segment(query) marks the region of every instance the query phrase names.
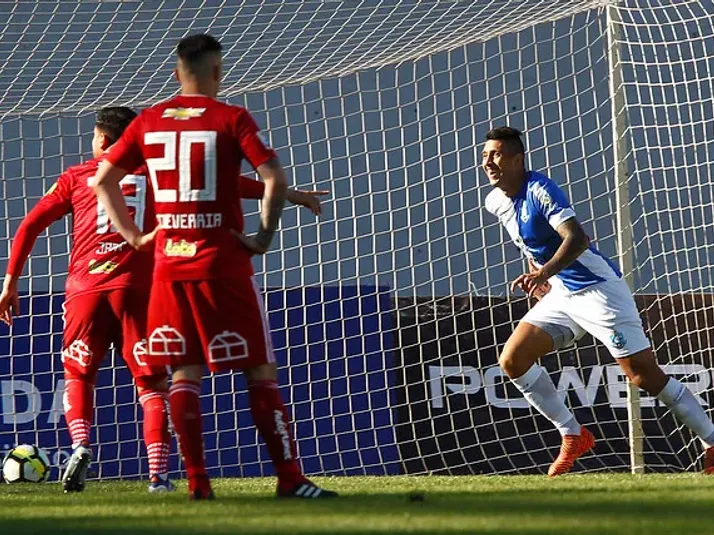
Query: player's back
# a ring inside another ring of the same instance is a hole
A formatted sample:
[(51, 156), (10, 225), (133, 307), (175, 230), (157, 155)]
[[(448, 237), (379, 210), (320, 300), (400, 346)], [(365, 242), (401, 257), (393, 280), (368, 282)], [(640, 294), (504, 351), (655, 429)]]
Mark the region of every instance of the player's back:
[(154, 275), (155, 280), (195, 280), (244, 277), (252, 274), (250, 255), (230, 231), (243, 231), (243, 216), (238, 200), (240, 196), (238, 176), (243, 158), (248, 160), (256, 168), (274, 156), (273, 151), (265, 147), (259, 139), (257, 126), (245, 109), (223, 103), (209, 97), (198, 96), (179, 96), (145, 110), (129, 127), (117, 145), (118, 156), (110, 155), (113, 164), (126, 169), (141, 160), (145, 160), (152, 180), (157, 220), (162, 229), (156, 239), (156, 263)]
[[(104, 155), (67, 169), (44, 198), (46, 202), (64, 204), (73, 216), (72, 245), (66, 291), (68, 297), (79, 293), (127, 287), (149, 288), (153, 262), (151, 252), (139, 252), (132, 249), (110, 223), (108, 216), (87, 183), (90, 178), (94, 177)], [(146, 230), (153, 228), (154, 223), (147, 197), (150, 193), (147, 188), (148, 174), (144, 166), (125, 177), (121, 184), (127, 203), (137, 226)]]

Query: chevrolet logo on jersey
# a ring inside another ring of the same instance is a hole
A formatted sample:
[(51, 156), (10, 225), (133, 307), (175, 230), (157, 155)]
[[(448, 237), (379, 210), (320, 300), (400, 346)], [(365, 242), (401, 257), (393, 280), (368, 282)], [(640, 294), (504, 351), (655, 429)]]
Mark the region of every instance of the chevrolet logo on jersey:
[(172, 118), (176, 120), (187, 120), (199, 117), (205, 112), (206, 108), (168, 108), (163, 111), (162, 118)]
[(105, 274), (110, 273), (118, 267), (118, 263), (107, 260), (105, 261), (98, 261), (92, 258), (89, 262), (88, 266), (90, 274)]
[(197, 243), (189, 242), (183, 239), (181, 241), (175, 242), (169, 238), (165, 244), (164, 251), (167, 257), (192, 257), (196, 255), (197, 249)]

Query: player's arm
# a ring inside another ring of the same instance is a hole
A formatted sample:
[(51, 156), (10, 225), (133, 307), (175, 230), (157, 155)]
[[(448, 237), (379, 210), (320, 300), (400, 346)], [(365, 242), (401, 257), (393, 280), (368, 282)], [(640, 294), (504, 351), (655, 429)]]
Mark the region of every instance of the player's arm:
[[(316, 215), (320, 215), (322, 211), (321, 203), (319, 197), (330, 194), (328, 190), (302, 190), (287, 188), (285, 200), (295, 205), (300, 205), (309, 209)], [(257, 199), (262, 199), (265, 189), (265, 184), (261, 181), (256, 180), (240, 175), (239, 177), (241, 196), (242, 198)]]
[(0, 295), (0, 320), (9, 325), (12, 325), (12, 317), (20, 314), (19, 301), (19, 295), (17, 285), (25, 264), (39, 234), (45, 230), (56, 220), (70, 213), (71, 209), (70, 198), (66, 182), (70, 179), (63, 175), (47, 194), (43, 196), (23, 220), (17, 230), (13, 239), (2, 291)]
[(256, 170), (265, 184), (265, 189), (262, 200), (261, 213), (261, 222), (257, 233), (253, 238), (259, 249), (254, 251), (261, 254), (267, 252), (277, 228), (283, 208), (287, 190), (287, 180), (284, 171), (277, 158), (273, 158), (258, 166)]
[(562, 222), (556, 230), (562, 239), (562, 243), (556, 251), (552, 258), (541, 267), (529, 273), (519, 276), (511, 285), (511, 291), (515, 291), (517, 287), (523, 288), (531, 297), (543, 292), (549, 278), (557, 274), (576, 260), (589, 246), (589, 239), (576, 218), (573, 217)]
[(235, 134), (243, 154), (260, 176), (264, 183), (265, 187), (262, 199), (261, 212), (261, 222), (257, 233), (253, 236), (237, 235), (246, 248), (256, 254), (264, 254), (268, 249), (276, 231), (282, 211), (287, 189), (287, 179), (275, 152), (268, 146), (261, 135), (258, 127), (254, 120), (246, 110), (241, 110), (236, 118), (235, 129)]
[(565, 221), (558, 226), (556, 230), (562, 239), (562, 243), (551, 259), (540, 268), (540, 271), (546, 279), (555, 275), (574, 262), (584, 251), (588, 249), (590, 242), (589, 238), (575, 217)]
[[(546, 280), (543, 286), (538, 288), (533, 295), (537, 300), (541, 300), (552, 288), (550, 283)], [(528, 257), (529, 273), (535, 273), (540, 268)]]
[(120, 184), (123, 177), (129, 172), (125, 169), (135, 169), (141, 165), (143, 161), (139, 145), (136, 141), (140, 123), (140, 119), (135, 119), (124, 132), (118, 142), (113, 145), (105, 160), (100, 164), (97, 174), (88, 184), (93, 190), (98, 199), (107, 212), (109, 218), (117, 230), (130, 246), (136, 249), (141, 249), (153, 241), (159, 227), (155, 228), (151, 233), (145, 234), (138, 228), (129, 212)]
[(119, 183), (127, 173), (127, 171), (105, 160), (101, 165), (94, 180), (88, 183), (93, 190), (98, 199), (107, 212), (109, 218), (117, 230), (130, 246), (138, 249), (143, 246), (145, 237), (142, 232), (136, 225), (131, 216)]

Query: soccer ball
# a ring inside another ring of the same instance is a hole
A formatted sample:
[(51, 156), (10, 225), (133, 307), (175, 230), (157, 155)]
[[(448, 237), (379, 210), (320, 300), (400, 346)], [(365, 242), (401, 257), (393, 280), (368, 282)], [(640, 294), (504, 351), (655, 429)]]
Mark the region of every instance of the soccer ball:
[(2, 470), (3, 478), (6, 483), (31, 482), (42, 482), (48, 477), (50, 470), (50, 462), (46, 453), (38, 447), (31, 445), (24, 444), (16, 447), (9, 452), (5, 458), (2, 465)]

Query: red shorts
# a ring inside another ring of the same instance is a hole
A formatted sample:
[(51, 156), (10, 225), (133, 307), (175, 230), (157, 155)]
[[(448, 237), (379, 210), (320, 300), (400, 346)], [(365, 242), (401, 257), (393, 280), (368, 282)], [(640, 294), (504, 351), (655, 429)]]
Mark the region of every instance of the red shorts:
[(62, 360), (66, 370), (80, 376), (94, 378), (111, 344), (122, 348), (122, 357), (138, 385), (143, 377), (165, 377), (167, 373), (165, 366), (147, 365), (145, 332), (148, 301), (147, 292), (127, 288), (93, 292), (72, 297), (64, 303), (64, 327)]
[(267, 318), (264, 311), (260, 292), (253, 277), (237, 279), (220, 279), (197, 281), (154, 281), (151, 291), (148, 322), (149, 342), (149, 357), (152, 363), (172, 366), (199, 365), (206, 364), (212, 372), (250, 368), (275, 361)]

